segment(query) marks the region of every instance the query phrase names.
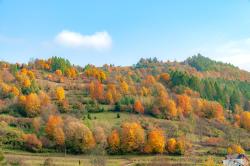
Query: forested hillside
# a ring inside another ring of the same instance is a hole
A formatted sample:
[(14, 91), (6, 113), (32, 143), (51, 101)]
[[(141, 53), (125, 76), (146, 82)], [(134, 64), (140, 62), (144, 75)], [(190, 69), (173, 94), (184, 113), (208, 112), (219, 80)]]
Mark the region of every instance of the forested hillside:
[(242, 70), (232, 65), (214, 61), (201, 55), (197, 55), (189, 58), (183, 62), (160, 61), (156, 58), (142, 59), (135, 65), (124, 67), (104, 64), (101, 68), (90, 64), (84, 67), (72, 65), (68, 60), (58, 57), (53, 57), (46, 60), (38, 59), (31, 61), (27, 64), (11, 64), (7, 62), (0, 62), (0, 143), (3, 149), (16, 149), (34, 152), (65, 152), (73, 154), (89, 154), (96, 150), (112, 155), (123, 154), (156, 154), (183, 155), (187, 153), (200, 155), (207, 154), (224, 155), (228, 153), (243, 153), (250, 149), (250, 73)]

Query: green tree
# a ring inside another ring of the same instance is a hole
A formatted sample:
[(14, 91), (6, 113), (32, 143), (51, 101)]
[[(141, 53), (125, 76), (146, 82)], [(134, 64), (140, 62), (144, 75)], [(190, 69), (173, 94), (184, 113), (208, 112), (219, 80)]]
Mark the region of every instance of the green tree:
[(53, 57), (50, 59), (51, 63), (51, 68), (52, 72), (54, 72), (59, 69), (60, 70), (61, 70), (63, 74), (65, 73), (67, 69), (71, 67), (71, 66), (70, 62), (66, 59), (59, 57), (55, 57), (57, 56)]

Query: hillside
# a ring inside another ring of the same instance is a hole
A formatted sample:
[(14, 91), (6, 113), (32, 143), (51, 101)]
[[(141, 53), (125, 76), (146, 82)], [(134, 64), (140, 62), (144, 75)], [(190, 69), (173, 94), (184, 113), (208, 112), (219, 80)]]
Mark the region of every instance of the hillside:
[[(24, 151), (41, 154), (46, 153), (65, 153), (73, 155), (80, 154), (90, 155), (95, 154), (100, 156), (105, 155), (148, 155), (163, 154), (168, 157), (175, 156), (184, 157), (188, 154), (197, 157), (197, 163), (201, 164), (206, 162), (207, 156), (211, 155), (218, 159), (229, 153), (247, 153), (250, 149), (250, 73), (232, 65), (212, 60), (199, 54), (189, 58), (183, 62), (164, 62), (154, 58), (142, 59), (135, 65), (124, 67), (104, 64), (101, 68), (90, 64), (84, 67), (72, 65), (68, 60), (58, 57), (53, 57), (47, 60), (37, 59), (26, 64), (11, 64), (7, 62), (0, 62), (0, 144), (3, 151)], [(8, 156), (7, 161), (11, 162), (12, 157)], [(187, 159), (190, 165), (191, 160)]]

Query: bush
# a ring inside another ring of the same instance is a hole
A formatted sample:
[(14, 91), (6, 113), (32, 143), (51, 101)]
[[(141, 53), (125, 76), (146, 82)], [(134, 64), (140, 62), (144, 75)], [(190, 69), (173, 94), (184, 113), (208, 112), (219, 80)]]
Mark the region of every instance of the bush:
[(53, 159), (49, 158), (47, 158), (44, 162), (44, 164), (42, 165), (47, 166), (55, 166)]
[(42, 148), (42, 144), (40, 140), (39, 140), (35, 134), (25, 134), (23, 137), (25, 143), (24, 144), (25, 148), (30, 151), (35, 152), (37, 152), (41, 150)]
[(7, 166), (7, 162), (4, 156), (2, 151), (0, 151), (0, 165), (3, 166)]

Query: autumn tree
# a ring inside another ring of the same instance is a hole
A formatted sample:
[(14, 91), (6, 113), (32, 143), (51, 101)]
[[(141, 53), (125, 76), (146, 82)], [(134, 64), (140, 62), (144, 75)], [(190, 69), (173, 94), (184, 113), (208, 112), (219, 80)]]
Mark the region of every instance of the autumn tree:
[(161, 78), (159, 79), (165, 83), (167, 83), (170, 79), (170, 75), (167, 73), (162, 73), (163, 74), (160, 74), (159, 78)]
[(65, 138), (64, 133), (62, 128), (63, 126), (63, 121), (61, 117), (56, 115), (51, 115), (49, 118), (47, 123), (46, 126), (45, 130), (49, 137), (55, 140), (58, 145), (63, 145), (65, 140)]
[(35, 134), (25, 134), (24, 136), (23, 134), (24, 145), (26, 149), (33, 152), (37, 152), (41, 150), (42, 146), (42, 144), (40, 140), (39, 140)]
[(230, 148), (229, 146), (227, 150), (228, 154), (244, 154), (245, 152), (245, 151), (240, 145), (234, 144), (230, 146)]
[(104, 89), (102, 84), (98, 81), (93, 82), (93, 80), (89, 85), (89, 92), (92, 99), (101, 100), (103, 99)]
[(120, 82), (120, 89), (122, 94), (128, 94), (129, 87), (127, 83), (123, 80)]
[(79, 153), (86, 152), (94, 148), (96, 144), (93, 134), (90, 129), (81, 122), (78, 121), (78, 120), (70, 118), (69, 118), (65, 120), (64, 130), (65, 134), (66, 146), (70, 149), (68, 150), (72, 152)]
[(177, 98), (177, 102), (178, 108), (179, 106), (182, 111), (184, 115), (188, 115), (191, 111), (192, 109), (190, 97), (186, 95), (178, 95)]
[(250, 130), (250, 112), (245, 111), (241, 113), (240, 118), (240, 125), (244, 128), (248, 130)]
[(134, 108), (135, 112), (140, 113), (142, 113), (140, 114), (144, 113), (144, 108), (142, 104), (139, 100), (135, 101), (134, 106)]
[(113, 154), (119, 153), (120, 149), (120, 136), (118, 130), (113, 130), (110, 135), (109, 134), (107, 141), (108, 139), (109, 152)]
[(11, 89), (11, 93), (15, 96), (19, 96), (20, 92), (18, 88), (15, 86), (14, 85)]
[(159, 93), (159, 97), (157, 99), (157, 103), (159, 103), (159, 106), (162, 108), (166, 108), (167, 105), (167, 101), (169, 97), (167, 91), (166, 93), (165, 89), (163, 89), (158, 92)]
[(93, 66), (89, 65), (88, 64), (85, 68), (85, 69), (84, 73), (88, 76), (86, 77), (93, 77), (97, 79), (97, 80), (101, 82), (107, 79), (107, 77), (106, 73), (102, 70)]
[(213, 158), (211, 157), (207, 157), (209, 158), (205, 161), (204, 166), (216, 166), (216, 164)]
[(203, 100), (203, 102), (201, 110), (201, 114), (202, 114), (201, 116), (205, 118), (211, 119), (213, 118), (218, 120), (219, 121), (224, 121), (225, 118), (224, 117), (223, 107), (218, 102), (210, 101)]
[(159, 129), (155, 129), (151, 130), (148, 134), (147, 139), (147, 143), (145, 147), (144, 146), (144, 151), (147, 153), (163, 153), (165, 148), (165, 137), (163, 131)]
[(173, 118), (177, 116), (177, 110), (175, 101), (170, 99), (170, 100), (167, 101), (167, 106), (166, 104), (167, 110), (167, 115), (171, 118)]
[(113, 96), (111, 91), (107, 91), (105, 96), (107, 97), (105, 97), (107, 101), (109, 104), (113, 104), (114, 102)]
[(141, 126), (140, 124), (134, 122), (130, 123), (126, 122), (127, 123), (123, 123), (121, 129), (121, 148), (123, 152), (127, 152), (138, 151), (142, 150), (142, 147), (144, 143), (145, 139), (145, 135), (144, 130)]
[(65, 99), (65, 93), (63, 87), (57, 87), (56, 90), (56, 96), (59, 101), (61, 101)]
[(107, 141), (107, 139), (104, 128), (99, 126), (97, 126), (93, 129), (93, 133), (96, 143), (97, 144), (106, 145)]
[(54, 136), (53, 136), (57, 145), (64, 145), (65, 141), (65, 137), (63, 129), (59, 127), (58, 127), (56, 128), (55, 128), (54, 132)]
[(183, 155), (185, 153), (186, 147), (185, 139), (181, 137), (177, 139), (173, 138), (168, 139), (166, 145), (167, 143), (166, 147), (166, 149), (170, 154)]
[(27, 115), (31, 117), (38, 115), (40, 113), (41, 103), (39, 98), (37, 94), (33, 93), (28, 94), (30, 95), (25, 96), (23, 95), (19, 97), (19, 102), (23, 107), (24, 105), (25, 110)]
[(147, 86), (151, 86), (156, 83), (156, 82), (155, 78), (151, 75), (147, 75), (144, 81), (144, 84)]
[(176, 149), (176, 145), (177, 143), (175, 138), (171, 138), (167, 140), (167, 146), (166, 147), (168, 152), (172, 154), (174, 154)]
[(61, 126), (63, 122), (61, 117), (56, 115), (50, 115), (47, 123), (46, 126), (45, 130), (46, 132), (49, 136), (53, 136), (54, 131), (56, 127), (60, 127)]
[(59, 69), (58, 68), (55, 72), (55, 73), (57, 76), (61, 76), (62, 75), (62, 71)]
[(70, 78), (75, 78), (77, 75), (77, 70), (75, 68), (71, 67), (72, 68), (68, 68), (66, 71), (66, 76)]

